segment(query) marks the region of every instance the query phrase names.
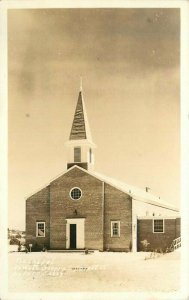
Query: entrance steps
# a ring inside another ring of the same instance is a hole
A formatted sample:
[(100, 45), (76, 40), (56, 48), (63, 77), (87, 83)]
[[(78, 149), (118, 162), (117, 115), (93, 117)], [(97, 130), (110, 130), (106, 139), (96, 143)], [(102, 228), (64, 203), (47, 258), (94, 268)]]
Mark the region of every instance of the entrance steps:
[(181, 247), (181, 237), (177, 237), (179, 238), (174, 239), (170, 247), (170, 250), (173, 251)]
[[(84, 249), (62, 249), (60, 250), (47, 250), (47, 252), (52, 253), (84, 253), (87, 251)], [(93, 253), (97, 250), (87, 250), (88, 253)]]

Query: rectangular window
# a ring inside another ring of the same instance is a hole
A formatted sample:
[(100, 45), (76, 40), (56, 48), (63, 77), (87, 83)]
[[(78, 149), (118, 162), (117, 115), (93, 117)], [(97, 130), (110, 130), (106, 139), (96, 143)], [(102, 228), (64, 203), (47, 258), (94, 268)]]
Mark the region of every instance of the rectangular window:
[(89, 152), (89, 162), (92, 163), (92, 149), (90, 147)]
[(120, 221), (111, 221), (111, 237), (120, 237)]
[(154, 219), (153, 222), (153, 232), (156, 233), (163, 233), (164, 231), (164, 220), (162, 219)]
[(36, 222), (36, 237), (45, 237), (45, 222)]
[(75, 147), (74, 150), (74, 162), (81, 162), (81, 148), (79, 147)]

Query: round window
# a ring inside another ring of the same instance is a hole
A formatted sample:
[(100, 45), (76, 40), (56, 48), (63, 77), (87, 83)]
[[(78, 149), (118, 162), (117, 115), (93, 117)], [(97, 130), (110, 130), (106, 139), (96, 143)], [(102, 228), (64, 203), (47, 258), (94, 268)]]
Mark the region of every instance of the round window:
[(70, 197), (74, 200), (79, 200), (81, 198), (82, 194), (82, 193), (81, 189), (77, 188), (72, 188), (70, 192)]

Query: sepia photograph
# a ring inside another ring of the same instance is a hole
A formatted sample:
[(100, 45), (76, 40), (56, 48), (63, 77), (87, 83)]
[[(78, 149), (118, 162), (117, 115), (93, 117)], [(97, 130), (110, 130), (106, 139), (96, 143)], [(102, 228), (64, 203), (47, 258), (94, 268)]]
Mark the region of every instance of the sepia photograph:
[[(56, 293), (73, 293), (82, 299), (89, 293), (134, 293), (152, 295), (153, 299), (161, 299), (159, 293), (168, 299), (177, 298), (181, 287), (181, 255), (182, 246), (181, 233), (181, 111), (181, 9), (177, 7), (86, 7), (82, 5), (78, 7), (60, 7), (12, 8), (7, 10), (8, 135), (8, 178), (7, 261), (8, 292), (13, 295), (18, 292), (20, 295), (29, 294), (30, 299), (46, 299)], [(40, 295), (36, 298), (31, 296)]]

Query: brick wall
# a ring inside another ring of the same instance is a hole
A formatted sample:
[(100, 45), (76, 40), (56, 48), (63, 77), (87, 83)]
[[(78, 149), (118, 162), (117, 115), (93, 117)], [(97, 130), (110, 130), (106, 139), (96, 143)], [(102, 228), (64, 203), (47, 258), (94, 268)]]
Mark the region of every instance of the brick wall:
[[(79, 218), (85, 218), (85, 248), (92, 249), (119, 251), (127, 251), (131, 248), (132, 234), (132, 204), (131, 197), (110, 185), (101, 181), (76, 167), (70, 170), (66, 173), (55, 180), (47, 187), (27, 199), (26, 204), (26, 223), (27, 243), (37, 243), (42, 246), (45, 245), (49, 248), (54, 249), (66, 249), (66, 219)], [(180, 218), (165, 219), (165, 233), (153, 233), (153, 219), (146, 218), (138, 218), (137, 240), (138, 251), (142, 251), (142, 247), (141, 241), (146, 239), (150, 243), (149, 250), (160, 249), (164, 250), (171, 245), (173, 239), (180, 236)], [(46, 223), (46, 235), (44, 238), (40, 237), (36, 237), (36, 222), (42, 221)], [(111, 237), (111, 221), (120, 221), (120, 237)], [(69, 195), (70, 191), (73, 187), (79, 187), (82, 191), (82, 196), (80, 200), (72, 200)]]
[(180, 237), (181, 235), (181, 219), (180, 218), (176, 218), (176, 238)]
[[(73, 168), (65, 174), (61, 176), (50, 184), (50, 207), (51, 211), (50, 216), (50, 221), (51, 233), (50, 231), (51, 240), (50, 245), (51, 249), (66, 249), (66, 218), (78, 218), (82, 217), (85, 218), (85, 248), (103, 250), (103, 211), (102, 182), (78, 168)], [(79, 187), (82, 191), (82, 196), (80, 200), (72, 200), (69, 195), (70, 190), (74, 187)], [(75, 210), (77, 211), (77, 215), (75, 214)]]
[(161, 250), (166, 250), (166, 248), (171, 246), (172, 240), (181, 235), (179, 234), (180, 230), (180, 220), (178, 217), (177, 219), (173, 218), (174, 219), (164, 219), (164, 233), (153, 233), (153, 219), (139, 219), (137, 223), (137, 239), (138, 251), (142, 251), (145, 249), (143, 249), (141, 241), (146, 240), (150, 243), (148, 246), (148, 251), (158, 250), (163, 249)]
[[(105, 183), (104, 189), (105, 191), (105, 201), (104, 206), (105, 210), (104, 231), (104, 250), (108, 249), (116, 251), (128, 251), (131, 245), (132, 237), (132, 202), (130, 196), (109, 185)], [(116, 221), (120, 221), (120, 237), (111, 237), (111, 221)]]
[[(85, 248), (92, 249), (122, 251), (128, 250), (131, 245), (132, 211), (132, 202), (130, 196), (107, 184), (99, 180), (76, 167), (55, 180), (47, 187), (27, 199), (26, 204), (26, 221), (27, 243), (42, 245), (46, 245), (50, 249), (66, 249), (66, 219), (79, 218), (85, 218)], [(46, 235), (44, 238), (40, 237), (36, 237), (36, 221), (41, 221), (46, 222)], [(120, 229), (121, 233), (120, 237), (111, 237), (111, 221), (120, 220)], [(70, 191), (73, 187), (79, 187), (82, 191), (82, 196), (80, 200), (72, 200), (69, 195)]]
[[(38, 192), (30, 197), (26, 200), (26, 242), (27, 244), (32, 243), (33, 245), (37, 243), (41, 248), (44, 244), (49, 249), (50, 229), (49, 231), (50, 225), (50, 212), (49, 191), (49, 186), (47, 186), (47, 187)], [(45, 237), (36, 237), (36, 222), (40, 222), (39, 221), (45, 222)]]
[(68, 163), (67, 165), (67, 169), (68, 169), (74, 166), (75, 165), (76, 165), (84, 169), (88, 170), (88, 163), (87, 162), (77, 163), (73, 162), (75, 163)]

